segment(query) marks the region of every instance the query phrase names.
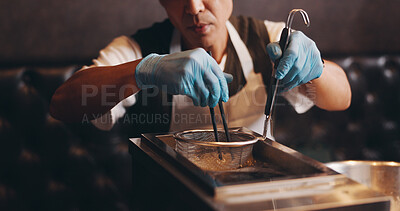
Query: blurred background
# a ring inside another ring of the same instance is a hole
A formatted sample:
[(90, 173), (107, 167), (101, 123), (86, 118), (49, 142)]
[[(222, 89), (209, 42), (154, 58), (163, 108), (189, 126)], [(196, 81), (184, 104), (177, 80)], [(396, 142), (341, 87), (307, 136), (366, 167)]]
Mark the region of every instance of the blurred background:
[[(156, 0), (100, 0), (96, 1), (82, 0), (57, 1), (53, 0), (1, 0), (0, 6), (0, 210), (128, 210), (133, 207), (130, 203), (132, 195), (130, 156), (128, 150), (128, 138), (133, 135), (129, 133), (134, 125), (117, 125), (109, 132), (99, 131), (88, 123), (65, 124), (54, 119), (48, 113), (48, 106), (54, 90), (84, 64), (89, 64), (112, 39), (121, 35), (131, 35), (139, 29), (166, 18), (166, 14)], [(338, 63), (347, 73), (353, 91), (352, 105), (346, 112), (329, 112), (314, 108), (300, 116), (281, 98), (277, 104), (275, 134), (278, 141), (313, 158), (322, 162), (351, 159), (400, 161), (400, 76), (400, 43), (399, 39), (400, 1), (396, 0), (377, 1), (373, 0), (234, 0), (234, 15), (246, 15), (274, 21), (285, 21), (290, 10), (294, 8), (303, 8), (310, 15), (311, 25), (307, 30), (297, 17), (293, 28), (301, 30), (316, 42), (324, 57)]]
[[(131, 35), (138, 29), (148, 26), (154, 22), (163, 20), (167, 16), (157, 0), (103, 0), (94, 2), (87, 0), (73, 0), (66, 2), (47, 0), (32, 1), (22, 0), (2, 0), (0, 4), (0, 29), (2, 33), (0, 40), (0, 62), (8, 64), (40, 62), (76, 62), (87, 61), (97, 56), (99, 50), (106, 46), (115, 37), (121, 35)], [(396, 26), (400, 17), (398, 10), (400, 2), (393, 0), (377, 1), (371, 0), (234, 0), (234, 14), (250, 15), (262, 19), (277, 21), (286, 21), (288, 13), (292, 8), (304, 8), (308, 13), (311, 20), (311, 27), (304, 32), (314, 39), (324, 54), (358, 53), (363, 54), (374, 53), (397, 53), (400, 49), (400, 40), (396, 39), (399, 34), (399, 30)], [(303, 29), (300, 23), (298, 29)]]

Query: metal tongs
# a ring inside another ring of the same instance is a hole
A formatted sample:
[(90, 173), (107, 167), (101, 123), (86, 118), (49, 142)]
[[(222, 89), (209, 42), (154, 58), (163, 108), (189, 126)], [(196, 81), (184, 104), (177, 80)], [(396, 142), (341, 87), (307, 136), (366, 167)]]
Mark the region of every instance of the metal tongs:
[[(266, 120), (265, 118), (263, 136), (264, 139), (273, 137), (272, 130), (272, 116), (273, 108), (275, 103), (277, 91), (279, 84), (279, 80), (275, 78), (276, 71), (280, 61), (280, 57), (279, 59), (275, 60), (271, 78), (270, 86), (268, 90), (267, 100), (265, 110)], [(290, 11), (288, 16), (285, 28), (282, 31), (279, 43), (280, 47), (282, 51), (282, 57), (288, 46), (290, 36), (292, 31), (291, 26), (293, 21), (294, 15), (299, 11), (303, 19), (306, 26), (309, 27), (310, 21), (307, 13), (302, 9), (294, 9)]]
[[(230, 138), (229, 131), (226, 120), (223, 106), (222, 101), (219, 101), (218, 103), (223, 123), (224, 130), (226, 137), (227, 142), (230, 142)], [(215, 113), (214, 108), (210, 107), (209, 106), (213, 129), (216, 143), (217, 142), (219, 142), (218, 133), (218, 129), (216, 123), (215, 117)], [(218, 147), (218, 156), (221, 161), (222, 159), (222, 155), (220, 150)], [(212, 56), (211, 51), (208, 51), (208, 53), (211, 57)]]

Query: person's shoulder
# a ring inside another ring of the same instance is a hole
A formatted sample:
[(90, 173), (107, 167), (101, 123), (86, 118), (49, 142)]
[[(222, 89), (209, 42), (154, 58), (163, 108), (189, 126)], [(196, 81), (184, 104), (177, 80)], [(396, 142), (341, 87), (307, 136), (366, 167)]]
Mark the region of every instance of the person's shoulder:
[(247, 40), (250, 36), (251, 37), (257, 36), (265, 40), (267, 40), (268, 36), (265, 23), (264, 24), (264, 20), (261, 20), (254, 17), (241, 15), (239, 16), (232, 16), (229, 20), (231, 23), (236, 29), (241, 36), (243, 40)]
[(283, 22), (277, 22), (266, 20), (264, 20), (264, 23), (268, 31), (268, 32), (270, 39), (271, 42), (275, 42), (279, 41), (281, 32), (284, 27), (285, 27), (285, 23)]
[(243, 29), (252, 29), (258, 33), (259, 34), (264, 34), (267, 27), (267, 31), (270, 25), (268, 24), (269, 25), (265, 24), (268, 22), (265, 20), (261, 20), (261, 19), (250, 16), (245, 16), (242, 15), (238, 16), (232, 16), (229, 20), (235, 27), (235, 28), (240, 30)]
[(231, 16), (229, 20), (233, 24), (238, 23), (236, 24), (246, 25), (256, 23), (261, 24), (259, 23), (263, 23), (263, 20), (261, 20), (257, 18), (250, 16), (240, 15), (238, 16)]
[(98, 58), (93, 60), (93, 65), (98, 66), (105, 66), (116, 65), (135, 60), (141, 58), (141, 51), (139, 46), (134, 40), (129, 37), (125, 36), (120, 36), (115, 38), (104, 48), (100, 52)]
[(231, 22), (237, 22), (245, 24), (258, 23), (258, 24), (261, 23), (265, 24), (267, 26), (274, 27), (278, 27), (282, 28), (286, 25), (285, 24), (284, 22), (271, 21), (266, 19), (260, 19), (255, 17), (249, 16), (240, 15), (238, 16), (232, 16), (230, 19)]
[(123, 35), (113, 39), (105, 48), (101, 50), (101, 54), (103, 54), (113, 52), (120, 53), (125, 52), (136, 51), (140, 48), (139, 47), (135, 41), (130, 37)]
[(121, 46), (132, 46), (133, 40), (129, 37), (125, 35), (124, 35), (117, 37), (112, 40), (108, 45), (108, 46), (112, 46), (114, 47), (119, 46), (123, 47)]
[(277, 21), (264, 20), (264, 24), (268, 27), (266, 28), (273, 28), (277, 27), (283, 29), (285, 27), (285, 23), (281, 21), (277, 22)]

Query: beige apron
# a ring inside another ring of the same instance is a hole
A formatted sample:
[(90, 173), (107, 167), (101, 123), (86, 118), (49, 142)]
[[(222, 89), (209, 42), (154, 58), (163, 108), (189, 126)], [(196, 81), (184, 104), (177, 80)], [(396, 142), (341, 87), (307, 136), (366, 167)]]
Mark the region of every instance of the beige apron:
[[(239, 58), (247, 83), (240, 91), (230, 98), (227, 103), (223, 103), (228, 124), (229, 127), (245, 127), (254, 131), (262, 135), (265, 117), (264, 111), (267, 95), (261, 73), (254, 73), (253, 61), (247, 48), (232, 24), (228, 21), (226, 25), (228, 30), (229, 35)], [(200, 107), (194, 106), (192, 101), (189, 97), (182, 95), (174, 95), (173, 100), (172, 117), (171, 122), (170, 131), (179, 131), (191, 129), (208, 129), (212, 128), (212, 124), (210, 116), (210, 112), (208, 107)], [(180, 41), (180, 36), (177, 30), (175, 30), (172, 39), (170, 49), (170, 53), (178, 52), (181, 50)], [(218, 106), (215, 108), (216, 120), (221, 128), (222, 122)], [(226, 54), (220, 64), (221, 69), (224, 69), (226, 57)]]

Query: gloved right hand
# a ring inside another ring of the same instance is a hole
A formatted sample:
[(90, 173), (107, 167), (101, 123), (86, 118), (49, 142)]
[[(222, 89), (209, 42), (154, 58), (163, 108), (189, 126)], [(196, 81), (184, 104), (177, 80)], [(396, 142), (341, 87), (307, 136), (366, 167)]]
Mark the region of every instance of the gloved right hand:
[(309, 38), (300, 31), (296, 31), (291, 34), (289, 44), (286, 50), (283, 55), (278, 43), (269, 43), (267, 46), (267, 50), (269, 55), (272, 60), (281, 59), (277, 68), (276, 78), (282, 81), (280, 83), (282, 91), (287, 91), (295, 87), (308, 82), (321, 76), (324, 67), (320, 52), (316, 45), (314, 41)]
[(204, 107), (206, 106), (215, 107), (220, 100), (227, 102), (229, 97), (227, 82), (231, 82), (233, 78), (230, 74), (223, 73), (216, 61), (201, 48), (167, 55), (151, 54), (145, 57), (137, 66), (135, 72), (136, 81), (139, 88), (142, 89), (156, 86), (161, 89), (165, 89), (169, 94), (178, 95), (188, 95), (193, 101), (194, 105)]

